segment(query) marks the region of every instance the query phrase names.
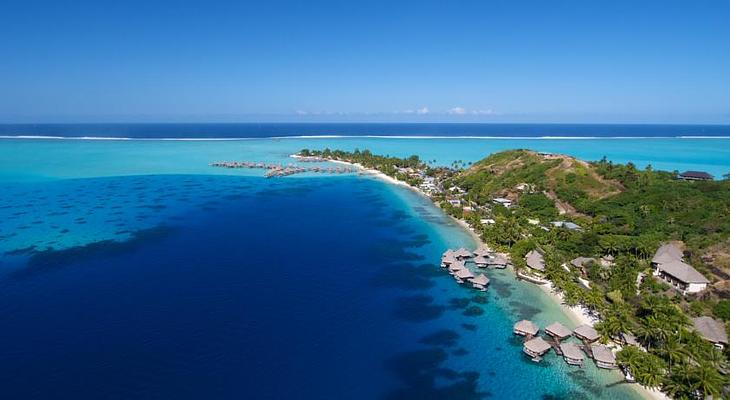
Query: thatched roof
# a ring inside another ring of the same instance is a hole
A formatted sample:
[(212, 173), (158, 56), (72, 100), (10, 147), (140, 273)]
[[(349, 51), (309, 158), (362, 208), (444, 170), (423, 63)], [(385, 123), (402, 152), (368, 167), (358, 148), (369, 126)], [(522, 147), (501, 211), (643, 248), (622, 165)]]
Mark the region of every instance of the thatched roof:
[(576, 267), (579, 268), (583, 267), (583, 266), (592, 262), (596, 262), (595, 258), (583, 257), (578, 257), (572, 260), (571, 259), (571, 264)]
[(474, 276), (471, 271), (465, 268), (463, 268), (455, 272), (454, 276), (460, 279), (464, 279), (473, 278)]
[(476, 249), (473, 253), (474, 255), (479, 256), (485, 256), (489, 254), (490, 250), (490, 249), (484, 246), (480, 246), (480, 247)]
[(498, 254), (488, 260), (488, 264), (493, 265), (507, 265), (508, 263), (507, 259), (503, 256)]
[(536, 354), (541, 354), (549, 350), (552, 347), (545, 340), (540, 337), (536, 337), (531, 339), (524, 343), (524, 348)]
[(451, 264), (457, 262), (456, 258), (452, 255), (442, 256), (442, 263), (447, 264)]
[(561, 338), (567, 337), (571, 335), (571, 330), (566, 327), (558, 322), (554, 322), (554, 323), (546, 327), (545, 330), (548, 334)]
[(465, 257), (463, 258), (471, 257), (472, 255), (472, 253), (462, 247), (462, 248), (459, 249), (454, 253), (456, 257)]
[(710, 317), (702, 316), (703, 317), (691, 318), (697, 332), (705, 339), (713, 343), (728, 344), (728, 337), (723, 323)]
[(514, 325), (514, 330), (525, 333), (531, 335), (535, 335), (539, 332), (539, 327), (531, 321), (527, 320), (521, 320)]
[(574, 330), (574, 334), (579, 337), (589, 341), (593, 341), (598, 339), (599, 335), (595, 329), (589, 325), (585, 324), (578, 327)]
[(690, 265), (678, 260), (674, 260), (667, 263), (661, 263), (657, 265), (657, 269), (671, 276), (684, 283), (709, 283), (708, 279)]
[(682, 178), (688, 179), (707, 180), (711, 180), (715, 178), (710, 174), (706, 172), (702, 171), (685, 171), (678, 175)]
[(639, 344), (636, 339), (635, 335), (631, 334), (633, 333), (621, 333), (620, 336), (624, 343), (628, 345), (633, 345), (638, 346)]
[(652, 263), (664, 263), (669, 262), (675, 260), (682, 260), (683, 256), (682, 250), (676, 245), (672, 243), (668, 243), (663, 245), (658, 248), (652, 260)]
[(476, 284), (483, 286), (484, 286), (488, 285), (490, 281), (488, 277), (484, 274), (480, 274), (475, 277), (471, 279), (470, 280), (471, 283)]
[(488, 261), (485, 257), (480, 255), (474, 258), (474, 263), (476, 264), (480, 264), (485, 265), (489, 262)]
[(465, 269), (465, 266), (463, 262), (458, 261), (452, 263), (448, 266), (449, 270), (453, 272), (456, 271), (460, 270)]
[(595, 344), (591, 346), (594, 359), (598, 362), (606, 363), (611, 364), (615, 364), (616, 362), (615, 356), (611, 350), (606, 346), (602, 344)]
[(586, 357), (583, 352), (576, 344), (567, 342), (560, 344), (560, 348), (565, 358), (566, 357), (575, 360), (582, 360)]
[(535, 270), (544, 271), (545, 268), (543, 256), (537, 250), (531, 250), (525, 257), (525, 259), (527, 266)]

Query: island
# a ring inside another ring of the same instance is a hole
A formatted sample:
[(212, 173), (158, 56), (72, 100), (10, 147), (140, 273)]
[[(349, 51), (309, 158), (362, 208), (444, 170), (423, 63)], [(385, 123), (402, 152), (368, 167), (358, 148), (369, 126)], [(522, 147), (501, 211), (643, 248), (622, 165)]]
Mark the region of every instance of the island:
[[(350, 164), (408, 186), (428, 197), (439, 207), (462, 223), (486, 245), (508, 256), (517, 277), (545, 286), (565, 305), (586, 314), (594, 323), (600, 345), (593, 345), (596, 362), (604, 364), (614, 356), (628, 379), (675, 398), (722, 397), (728, 378), (727, 322), (730, 318), (730, 180), (719, 181), (699, 172), (659, 171), (649, 167), (638, 169), (633, 163), (619, 164), (604, 159), (588, 162), (565, 155), (523, 150), (513, 150), (495, 153), (473, 164), (455, 162), (450, 167), (438, 166), (415, 155), (405, 158), (377, 155), (369, 151), (314, 150), (304, 149), (295, 155), (301, 159), (323, 160)], [(572, 346), (563, 346), (567, 363), (582, 364), (582, 356)], [(543, 346), (529, 354), (538, 355), (547, 349)]]

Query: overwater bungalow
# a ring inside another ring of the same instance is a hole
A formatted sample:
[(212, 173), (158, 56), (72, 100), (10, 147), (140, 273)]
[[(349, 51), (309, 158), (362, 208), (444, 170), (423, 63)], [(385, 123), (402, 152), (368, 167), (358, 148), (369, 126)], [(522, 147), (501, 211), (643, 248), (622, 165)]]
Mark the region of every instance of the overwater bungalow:
[(481, 255), (479, 255), (474, 258), (474, 262), (477, 267), (483, 268), (487, 267), (489, 261), (488, 260), (488, 259)]
[(501, 269), (506, 268), (509, 262), (505, 257), (499, 254), (497, 254), (492, 257), (488, 258), (488, 265), (495, 268)]
[(462, 283), (466, 280), (473, 278), (474, 278), (474, 276), (472, 272), (466, 268), (462, 268), (464, 269), (460, 269), (454, 273), (454, 277), (455, 277), (458, 283)]
[(466, 269), (466, 268), (463, 262), (459, 261), (452, 263), (448, 266), (448, 268), (450, 273), (453, 274), (461, 270)]
[(490, 253), (490, 249), (484, 246), (481, 246), (478, 248), (473, 252), (474, 256), (478, 256), (487, 257)]
[(525, 259), (527, 266), (532, 269), (540, 271), (545, 271), (545, 265), (543, 256), (539, 251), (533, 250), (526, 254)]
[(595, 344), (591, 346), (591, 352), (593, 356), (596, 366), (600, 368), (609, 369), (614, 369), (618, 367), (615, 356), (611, 350), (606, 346), (602, 344)]
[(560, 349), (567, 364), (571, 365), (582, 366), (584, 361), (585, 356), (577, 344), (565, 342), (560, 344)]
[(486, 287), (487, 287), (490, 281), (488, 277), (484, 274), (480, 274), (475, 277), (468, 280), (470, 281), (468, 282), (472, 283), (473, 287), (482, 291), (486, 291)]
[(545, 340), (540, 337), (535, 337), (523, 343), (523, 352), (532, 358), (532, 360), (537, 362), (541, 360), (541, 356), (550, 350), (551, 346)]
[(572, 333), (570, 329), (561, 324), (555, 321), (554, 323), (546, 327), (545, 330), (546, 333), (554, 338), (558, 341), (563, 340), (571, 336)]
[(451, 249), (447, 249), (442, 255), (442, 257), (450, 256), (454, 256), (454, 251)]
[(599, 335), (595, 329), (589, 325), (585, 324), (579, 326), (573, 331), (573, 335), (584, 342), (591, 343), (599, 339)]
[(472, 254), (471, 252), (462, 247), (463, 248), (458, 249), (454, 254), (457, 259), (466, 259), (471, 258)]
[(536, 335), (539, 331), (539, 327), (531, 321), (527, 320), (521, 320), (514, 325), (513, 329), (513, 333), (517, 335), (522, 336), (531, 337)]
[(443, 267), (447, 267), (452, 264), (459, 262), (453, 255), (454, 254), (450, 254), (442, 257), (441, 262), (441, 266)]

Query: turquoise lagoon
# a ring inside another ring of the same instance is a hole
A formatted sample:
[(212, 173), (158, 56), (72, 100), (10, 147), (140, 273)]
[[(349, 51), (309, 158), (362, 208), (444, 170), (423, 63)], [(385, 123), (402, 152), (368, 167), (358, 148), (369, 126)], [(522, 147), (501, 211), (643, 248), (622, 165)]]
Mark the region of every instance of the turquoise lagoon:
[(487, 271), (493, 285), (485, 295), (459, 286), (437, 267), (440, 253), (447, 247), (474, 246), (471, 237), (424, 198), (404, 188), (364, 176), (262, 178), (259, 171), (214, 169), (207, 165), (215, 159), (290, 162), (289, 155), (303, 148), (365, 149), (395, 155), (417, 154), (445, 165), (455, 160), (474, 161), (500, 149), (521, 148), (566, 153), (587, 159), (607, 158), (670, 170), (701, 169), (719, 176), (730, 170), (730, 139), (487, 140), (477, 139), (286, 138), (225, 141), (71, 140), (1, 140), (0, 147), (0, 321), (1, 359), (0, 382), (9, 397), (44, 398), (61, 394), (78, 398), (200, 398), (283, 398), (583, 398), (622, 399), (639, 397), (617, 372), (599, 371), (589, 363), (582, 369), (568, 367), (553, 354), (537, 365), (521, 355), (521, 343), (510, 333), (513, 322), (528, 317), (543, 326), (555, 320), (575, 326), (549, 297), (530, 284), (516, 281), (509, 271)]

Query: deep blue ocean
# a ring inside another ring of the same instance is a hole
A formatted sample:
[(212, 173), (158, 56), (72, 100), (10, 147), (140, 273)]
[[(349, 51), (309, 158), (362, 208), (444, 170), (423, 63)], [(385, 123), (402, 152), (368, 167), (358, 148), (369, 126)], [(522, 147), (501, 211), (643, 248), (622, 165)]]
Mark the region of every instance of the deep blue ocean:
[[(1, 139), (0, 148), (0, 394), (7, 399), (285, 399), (636, 399), (638, 393), (616, 372), (597, 370), (590, 362), (583, 368), (569, 367), (553, 354), (537, 365), (521, 353), (521, 342), (512, 335), (512, 324), (525, 317), (543, 326), (558, 321), (572, 328), (577, 325), (546, 294), (529, 283), (517, 281), (510, 270), (487, 270), (491, 285), (485, 294), (457, 284), (437, 265), (445, 248), (475, 247), (474, 239), (426, 199), (401, 187), (366, 176), (300, 176), (266, 180), (260, 171), (215, 169), (208, 163), (222, 159), (290, 163), (289, 155), (303, 148), (369, 148), (382, 154), (418, 155), (444, 166), (457, 159), (475, 161), (495, 151), (519, 147), (572, 154), (589, 160), (603, 157), (666, 169), (704, 169), (719, 177), (730, 170), (730, 152), (728, 127), (538, 125), (236, 124), (164, 125), (0, 125), (0, 135), (155, 138), (254, 137), (241, 141)], [(353, 137), (347, 135), (448, 136), (442, 139)], [(576, 139), (511, 138), (521, 136), (580, 136)], [(291, 136), (331, 135), (345, 138), (291, 138)], [(502, 139), (464, 139), (457, 136), (498, 136)], [(683, 135), (717, 136), (712, 139), (675, 138)], [(634, 139), (607, 139), (627, 135)]]
[(31, 135), (38, 136), (81, 137), (172, 138), (254, 138), (331, 135), (348, 136), (443, 136), (447, 137), (468, 136), (497, 137), (543, 137), (548, 136), (571, 137), (670, 137), (693, 136), (730, 136), (730, 125), (693, 125), (581, 124), (545, 124), (457, 123), (217, 123), (167, 123), (163, 124), (145, 123), (135, 124), (122, 123), (118, 124), (0, 124), (0, 136)]

